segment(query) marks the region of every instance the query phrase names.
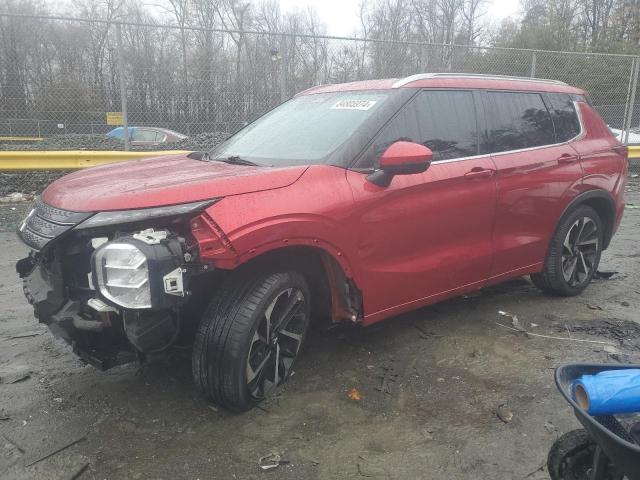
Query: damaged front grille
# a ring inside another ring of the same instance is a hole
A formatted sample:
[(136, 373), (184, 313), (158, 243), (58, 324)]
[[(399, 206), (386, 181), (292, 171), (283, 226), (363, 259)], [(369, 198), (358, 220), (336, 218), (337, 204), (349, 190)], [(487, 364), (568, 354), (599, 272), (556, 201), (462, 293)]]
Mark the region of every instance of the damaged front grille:
[(23, 242), (35, 250), (40, 250), (52, 240), (69, 230), (90, 216), (92, 213), (84, 212), (76, 212), (59, 209), (46, 204), (38, 199), (27, 217), (20, 226), (17, 233)]

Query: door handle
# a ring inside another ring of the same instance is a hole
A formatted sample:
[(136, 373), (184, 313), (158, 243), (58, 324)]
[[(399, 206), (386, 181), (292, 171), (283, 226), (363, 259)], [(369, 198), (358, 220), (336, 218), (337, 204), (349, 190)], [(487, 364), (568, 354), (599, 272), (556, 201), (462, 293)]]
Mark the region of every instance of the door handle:
[(558, 164), (567, 164), (572, 163), (579, 160), (579, 156), (574, 154), (564, 153), (557, 159)]
[(487, 169), (479, 167), (476, 167), (464, 174), (464, 178), (471, 180), (471, 179), (486, 178), (493, 176), (495, 174), (495, 170), (491, 169)]

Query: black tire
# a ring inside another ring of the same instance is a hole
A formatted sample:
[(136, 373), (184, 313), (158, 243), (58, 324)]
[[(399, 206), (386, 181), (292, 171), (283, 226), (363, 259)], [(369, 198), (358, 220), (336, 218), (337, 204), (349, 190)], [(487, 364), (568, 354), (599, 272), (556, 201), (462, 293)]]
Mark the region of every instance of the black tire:
[(595, 442), (591, 438), (586, 430), (582, 429), (578, 429), (564, 434), (553, 444), (548, 454), (547, 465), (549, 475), (552, 480), (589, 480), (596, 446)]
[(544, 291), (562, 296), (575, 296), (582, 292), (588, 285), (598, 267), (603, 247), (604, 235), (602, 219), (594, 209), (586, 205), (581, 205), (564, 216), (559, 223), (551, 240), (544, 267), (542, 272), (530, 275), (534, 285)]
[[(200, 321), (195, 338), (192, 359), (193, 376), (197, 389), (217, 404), (235, 411), (246, 411), (256, 405), (276, 387), (288, 378), (307, 333), (310, 315), (310, 293), (304, 277), (295, 271), (271, 273), (255, 273), (247, 272), (233, 276), (218, 289)], [(275, 324), (270, 329), (270, 319)]]

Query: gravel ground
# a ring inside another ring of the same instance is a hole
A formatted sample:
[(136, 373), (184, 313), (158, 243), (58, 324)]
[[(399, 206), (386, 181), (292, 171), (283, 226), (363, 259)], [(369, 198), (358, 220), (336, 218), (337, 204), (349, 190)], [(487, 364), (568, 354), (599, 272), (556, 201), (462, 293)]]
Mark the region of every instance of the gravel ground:
[[(277, 396), (250, 412), (239, 415), (216, 409), (196, 395), (190, 377), (190, 351), (177, 351), (167, 360), (142, 367), (125, 366), (102, 373), (80, 363), (69, 350), (34, 321), (12, 266), (26, 252), (11, 233), (0, 233), (0, 373), (29, 371), (29, 377), (14, 384), (0, 384), (0, 479), (69, 479), (86, 466), (82, 479), (265, 478), (292, 479), (546, 479), (545, 462), (548, 449), (559, 435), (579, 425), (553, 385), (553, 368), (561, 363), (579, 361), (605, 362), (640, 361), (640, 209), (629, 209), (609, 250), (603, 256), (600, 269), (618, 271), (610, 280), (596, 280), (582, 295), (571, 299), (542, 296), (526, 279), (516, 280), (392, 319), (367, 329), (344, 326), (329, 329), (316, 325), (294, 375)], [(508, 322), (497, 310), (515, 313), (525, 328), (540, 334), (611, 342), (617, 346), (604, 349), (602, 345), (521, 336), (495, 324)], [(270, 473), (258, 469), (259, 457), (277, 451), (288, 463)], [(513, 421), (504, 424), (495, 414), (501, 403), (513, 412)], [(626, 197), (630, 204), (640, 205), (638, 184), (632, 184)], [(35, 464), (29, 464), (78, 439), (83, 440)], [(348, 393), (355, 387), (362, 395), (360, 401), (349, 400)]]

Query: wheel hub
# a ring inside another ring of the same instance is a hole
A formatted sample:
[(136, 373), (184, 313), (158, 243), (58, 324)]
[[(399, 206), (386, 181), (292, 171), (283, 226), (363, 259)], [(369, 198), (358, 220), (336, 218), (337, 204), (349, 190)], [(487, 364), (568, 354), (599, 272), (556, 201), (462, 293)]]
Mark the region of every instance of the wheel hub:
[(565, 281), (572, 287), (578, 286), (587, 281), (594, 271), (599, 245), (599, 237), (596, 223), (590, 217), (582, 217), (574, 222), (567, 232), (563, 245), (562, 264), (562, 271)]
[(262, 318), (255, 331), (248, 353), (246, 371), (247, 385), (252, 396), (257, 399), (263, 398), (270, 393), (290, 374), (293, 363), (298, 354), (309, 319), (305, 307), (305, 297), (299, 289), (289, 288), (278, 293), (264, 310)]

